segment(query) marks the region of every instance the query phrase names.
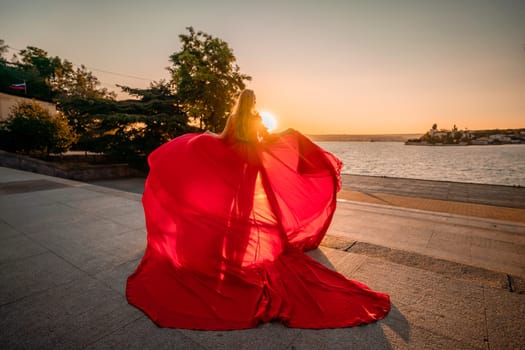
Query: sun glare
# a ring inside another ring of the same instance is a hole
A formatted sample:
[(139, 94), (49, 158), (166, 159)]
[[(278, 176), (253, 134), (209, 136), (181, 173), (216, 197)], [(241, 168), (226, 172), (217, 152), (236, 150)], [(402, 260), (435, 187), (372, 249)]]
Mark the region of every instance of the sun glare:
[(268, 130), (270, 132), (274, 131), (276, 129), (277, 125), (277, 120), (274, 114), (270, 112), (266, 111), (261, 111), (260, 114), (262, 118), (262, 121), (265, 126)]

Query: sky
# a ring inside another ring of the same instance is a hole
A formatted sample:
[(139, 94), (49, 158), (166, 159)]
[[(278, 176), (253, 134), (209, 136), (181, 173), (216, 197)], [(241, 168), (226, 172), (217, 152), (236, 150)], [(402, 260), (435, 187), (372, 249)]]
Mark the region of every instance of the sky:
[(459, 129), (525, 128), (525, 0), (316, 0), (260, 0), (256, 1), (150, 0), (146, 1), (102, 0), (0, 0), (0, 38), (13, 49), (10, 54), (29, 46), (37, 46), (54, 56), (87, 66), (108, 89), (118, 91), (115, 83), (144, 89), (152, 81), (168, 78), (169, 56), (181, 48), (179, 37), (190, 26), (226, 41), (235, 54), (241, 72), (254, 78), (246, 85), (256, 92), (258, 109), (272, 112), (278, 118), (278, 129), (293, 128), (308, 134), (357, 134), (424, 133), (435, 123), (441, 128), (451, 128), (455, 124)]

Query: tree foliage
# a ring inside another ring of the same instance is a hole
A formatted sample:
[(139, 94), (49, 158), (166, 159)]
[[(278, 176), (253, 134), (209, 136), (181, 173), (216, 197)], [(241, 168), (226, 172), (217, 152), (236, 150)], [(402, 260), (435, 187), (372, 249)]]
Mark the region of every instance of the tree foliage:
[(19, 51), (22, 58), (23, 68), (31, 70), (36, 70), (40, 76), (59, 99), (73, 96), (91, 98), (113, 98), (116, 96), (104, 88), (100, 88), (100, 83), (96, 77), (83, 65), (75, 69), (73, 65), (70, 61), (61, 59), (57, 56), (53, 57), (48, 56), (47, 52), (36, 47), (28, 46), (26, 49)]
[(0, 62), (5, 61), (4, 55), (7, 53), (8, 49), (8, 45), (6, 45), (4, 40), (2, 39), (0, 39)]
[[(31, 46), (19, 52), (19, 56), (9, 62), (3, 57), (8, 47), (0, 40), (0, 90), (15, 94), (21, 93), (7, 88), (11, 84), (25, 81), (27, 85), (27, 96), (49, 101), (57, 101), (57, 107), (67, 118), (74, 134), (79, 136), (74, 148), (87, 151), (102, 152), (120, 161), (127, 161), (144, 167), (147, 155), (155, 148), (175, 137), (187, 132), (207, 130), (218, 132), (224, 127), (226, 119), (235, 98), (251, 77), (241, 74), (232, 50), (226, 42), (203, 32), (195, 32), (192, 27), (187, 27), (188, 33), (179, 36), (183, 48), (170, 56), (171, 65), (168, 69), (171, 75), (171, 80), (152, 83), (148, 89), (142, 89), (120, 86), (123, 91), (135, 97), (135, 100), (117, 101), (114, 94), (100, 87), (100, 82), (85, 66), (75, 67), (70, 61), (48, 55), (44, 50)], [(24, 140), (42, 140), (51, 135), (48, 117), (17, 117), (13, 124), (5, 125), (2, 132), (12, 132), (22, 124), (34, 134), (20, 142), (20, 149), (25, 150), (31, 148)], [(54, 152), (62, 147), (47, 145), (40, 150)], [(26, 126), (30, 118), (32, 127)], [(45, 141), (38, 141), (39, 146)]]
[[(10, 63), (4, 59), (0, 59), (0, 91), (4, 91), (12, 94), (26, 94), (18, 91), (9, 89), (10, 84), (25, 81), (27, 85), (27, 96), (47, 101), (64, 99), (73, 96), (91, 98), (115, 98), (115, 94), (100, 86), (98, 79), (83, 65), (77, 68), (68, 60), (63, 60), (57, 56), (49, 56), (45, 50), (33, 46), (29, 46), (18, 53), (20, 57)], [(0, 43), (0, 47), (4, 47), (2, 54), (7, 50), (7, 46)]]
[(171, 74), (172, 83), (176, 90), (176, 101), (194, 124), (199, 126), (200, 130), (220, 131), (224, 127), (228, 112), (230, 111), (235, 97), (245, 86), (244, 80), (252, 80), (250, 76), (241, 74), (232, 50), (225, 41), (214, 37), (201, 31), (195, 32), (192, 27), (187, 27), (189, 33), (179, 35), (182, 46), (181, 50), (171, 55), (170, 59), (172, 66), (168, 68)]
[[(36, 69), (29, 69), (21, 64), (9, 62), (5, 60), (0, 60), (0, 92), (3, 92), (15, 95), (34, 98), (45, 101), (52, 101), (56, 95), (47, 84), (45, 80), (41, 77)], [(26, 81), (27, 87), (27, 92), (12, 89), (8, 87), (14, 83), (21, 83)]]
[(105, 153), (111, 156), (116, 160), (129, 162), (140, 167), (145, 167), (147, 155), (157, 147), (175, 137), (190, 131), (194, 131), (188, 124), (188, 118), (174, 102), (175, 98), (167, 82), (151, 83), (150, 89), (136, 89), (128, 87), (120, 87), (126, 92), (139, 98), (135, 100), (118, 101), (105, 99), (85, 98), (74, 97), (63, 101), (59, 107), (68, 117), (75, 130), (81, 137), (77, 145), (79, 149)]
[(76, 136), (70, 127), (67, 120), (62, 114), (58, 113), (54, 116), (46, 109), (34, 101), (30, 103), (24, 102), (15, 105), (12, 109), (9, 118), (0, 124), (0, 147), (8, 151), (15, 152), (43, 154), (49, 155), (51, 153), (62, 153), (67, 151), (75, 140)]

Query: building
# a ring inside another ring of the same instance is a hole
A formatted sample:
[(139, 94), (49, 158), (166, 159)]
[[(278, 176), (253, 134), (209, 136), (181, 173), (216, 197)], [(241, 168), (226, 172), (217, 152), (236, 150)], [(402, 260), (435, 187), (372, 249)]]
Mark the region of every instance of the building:
[(435, 129), (431, 129), (430, 128), (429, 133), (432, 138), (446, 137), (449, 133), (449, 132), (445, 130), (441, 130), (439, 131)]
[(12, 107), (21, 102), (27, 102), (31, 103), (33, 101), (37, 102), (41, 106), (45, 108), (54, 116), (57, 112), (56, 105), (53, 103), (48, 102), (25, 97), (12, 95), (0, 92), (0, 121), (5, 120), (9, 117)]
[(494, 135), (489, 135), (489, 140), (492, 142), (499, 142), (510, 143), (512, 138), (504, 134), (492, 134)]

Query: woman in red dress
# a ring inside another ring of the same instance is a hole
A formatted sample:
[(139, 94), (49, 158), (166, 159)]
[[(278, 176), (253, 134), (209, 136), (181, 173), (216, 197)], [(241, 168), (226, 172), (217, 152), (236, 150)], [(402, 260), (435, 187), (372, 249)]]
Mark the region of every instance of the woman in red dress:
[(144, 311), (160, 327), (213, 330), (254, 328), (261, 322), (277, 320), (290, 327), (307, 328), (328, 328), (354, 326), (379, 320), (391, 310), (389, 296), (372, 290), (357, 281), (349, 280), (307, 256), (303, 251), (316, 248), (327, 231), (336, 207), (336, 194), (340, 187), (341, 162), (295, 130), (289, 130), (280, 134), (268, 134), (255, 108), (255, 96), (252, 90), (243, 90), (222, 134), (186, 134), (159, 147), (149, 157), (150, 172), (147, 179), (142, 200), (145, 212), (148, 240), (146, 252), (135, 272), (128, 278), (126, 293), (129, 303)]

